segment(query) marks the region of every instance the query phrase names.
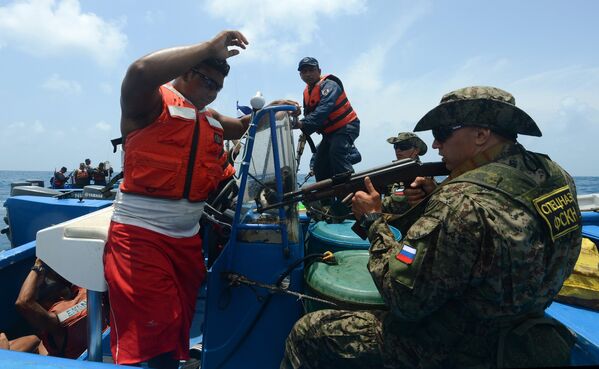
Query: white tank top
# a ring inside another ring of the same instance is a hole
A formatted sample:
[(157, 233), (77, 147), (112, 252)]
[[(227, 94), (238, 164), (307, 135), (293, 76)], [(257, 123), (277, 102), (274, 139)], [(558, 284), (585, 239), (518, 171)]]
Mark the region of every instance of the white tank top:
[(169, 199), (156, 198), (140, 195), (128, 193), (124, 193), (119, 190), (114, 201), (114, 211), (112, 220), (118, 223), (127, 224), (137, 226), (157, 232), (171, 237), (180, 238), (193, 236), (199, 232), (199, 221), (202, 215), (205, 202), (190, 202), (186, 199), (173, 200)]

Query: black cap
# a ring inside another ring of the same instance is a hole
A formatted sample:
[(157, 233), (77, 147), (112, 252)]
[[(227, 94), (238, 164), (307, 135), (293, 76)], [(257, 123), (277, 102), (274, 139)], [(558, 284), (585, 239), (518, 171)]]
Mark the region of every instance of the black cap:
[(313, 66), (318, 68), (319, 66), (318, 62), (315, 58), (311, 57), (304, 57), (304, 58), (300, 60), (298, 67), (298, 71), (300, 71), (302, 67), (307, 66)]

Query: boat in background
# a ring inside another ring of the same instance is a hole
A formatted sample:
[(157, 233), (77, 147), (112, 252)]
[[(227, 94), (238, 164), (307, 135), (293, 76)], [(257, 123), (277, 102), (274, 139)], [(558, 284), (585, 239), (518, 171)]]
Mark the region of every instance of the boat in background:
[[(181, 368), (216, 368), (278, 368), (284, 351), (284, 342), (293, 325), (309, 305), (327, 304), (318, 283), (304, 281), (308, 273), (317, 279), (317, 268), (327, 268), (317, 262), (309, 266), (309, 258), (327, 248), (350, 249), (357, 245), (365, 249), (369, 246), (350, 231), (352, 222), (344, 223), (331, 231), (324, 225), (309, 224), (309, 218), (299, 212), (296, 203), (260, 213), (256, 205), (269, 196), (279, 200), (297, 187), (295, 151), (290, 120), (287, 112), (296, 109), (291, 106), (273, 106), (254, 111), (235, 185), (224, 186), (222, 191), (208, 207), (203, 225), (204, 249), (209, 268), (206, 282), (199, 295), (190, 338), (192, 359), (181, 363)], [(0, 329), (13, 338), (32, 331), (14, 309), (14, 303), (22, 283), (37, 255), (69, 281), (88, 289), (90, 348), (76, 361), (0, 350), (0, 368), (113, 368), (108, 344), (109, 330), (102, 335), (95, 320), (99, 313), (98, 295), (106, 290), (103, 274), (102, 253), (112, 210), (110, 200), (90, 199), (69, 199), (14, 194), (6, 202), (15, 247), (0, 254), (0, 277), (4, 282), (0, 287)], [(561, 321), (575, 333), (577, 340), (572, 353), (571, 365), (599, 365), (599, 312), (555, 302), (545, 312)], [(583, 214), (583, 234), (599, 245), (599, 216), (598, 207)], [(372, 291), (373, 284), (365, 264), (366, 256), (340, 259), (357, 260), (352, 269), (353, 277), (372, 284), (361, 288)], [(227, 207), (222, 199), (234, 199), (232, 208)], [(340, 306), (346, 297), (337, 295), (334, 299)], [(305, 254), (306, 241), (315, 253)], [(361, 300), (356, 303), (358, 307), (369, 304)], [(362, 292), (356, 291), (350, 299)]]

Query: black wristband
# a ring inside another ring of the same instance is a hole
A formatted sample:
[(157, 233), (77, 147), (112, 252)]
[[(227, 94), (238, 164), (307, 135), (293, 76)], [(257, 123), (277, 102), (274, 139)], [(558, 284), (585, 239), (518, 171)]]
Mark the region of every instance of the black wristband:
[(361, 227), (365, 229), (365, 230), (369, 230), (370, 226), (377, 220), (382, 216), (382, 213), (374, 212), (370, 213), (364, 213), (360, 219), (359, 223)]
[(33, 271), (37, 273), (38, 274), (44, 274), (46, 270), (45, 269), (43, 266), (35, 265), (33, 265), (31, 269), (31, 271)]

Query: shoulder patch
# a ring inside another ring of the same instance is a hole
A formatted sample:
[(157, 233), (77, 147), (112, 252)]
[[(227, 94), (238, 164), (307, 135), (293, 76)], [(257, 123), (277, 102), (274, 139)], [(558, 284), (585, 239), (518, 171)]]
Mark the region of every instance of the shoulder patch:
[(331, 88), (329, 87), (325, 87), (321, 92), (322, 96), (326, 96), (331, 92)]
[(394, 196), (404, 196), (404, 186), (398, 184), (394, 186), (392, 191)]
[(406, 264), (412, 264), (415, 258), (417, 253), (417, 249), (414, 248), (407, 244), (403, 244), (401, 251), (395, 255), (395, 258), (400, 261)]
[(389, 273), (396, 282), (410, 289), (414, 288), (427, 252), (429, 248), (429, 238), (434, 236), (441, 224), (439, 220), (429, 217), (421, 217), (408, 231), (394, 256), (389, 258)]
[(580, 218), (576, 207), (576, 203), (573, 195), (568, 186), (564, 186), (549, 193), (543, 195), (532, 200), (536, 210), (548, 227), (553, 241), (580, 227)]

